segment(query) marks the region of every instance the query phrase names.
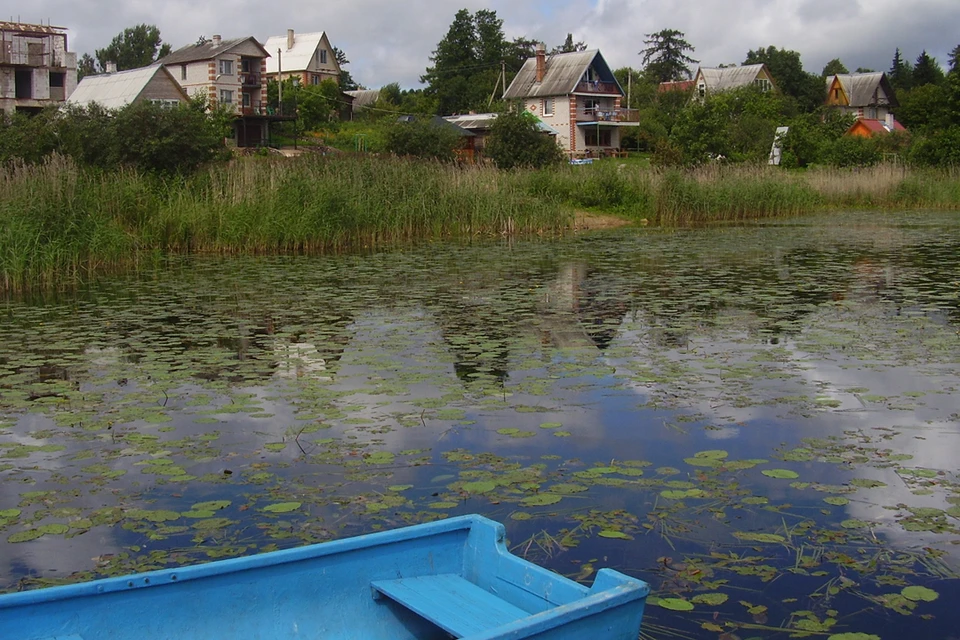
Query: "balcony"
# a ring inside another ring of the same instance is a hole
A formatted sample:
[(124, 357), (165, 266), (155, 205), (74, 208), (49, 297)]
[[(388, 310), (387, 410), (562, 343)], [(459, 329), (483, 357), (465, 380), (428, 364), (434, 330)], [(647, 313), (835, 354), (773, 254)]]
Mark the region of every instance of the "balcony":
[(585, 93), (608, 94), (621, 95), (621, 92), (616, 83), (599, 81), (583, 81), (578, 84), (575, 90), (575, 93)]
[(246, 72), (241, 74), (241, 83), (243, 87), (257, 87), (261, 86), (261, 77), (259, 73), (248, 73)]
[(279, 108), (272, 107), (264, 105), (257, 105), (253, 106), (246, 106), (238, 107), (238, 115), (245, 116), (291, 119), (296, 119), (296, 107), (293, 105), (284, 105)]
[(587, 108), (581, 107), (577, 109), (576, 118), (577, 122), (616, 122), (639, 123), (639, 110), (633, 109), (617, 109), (600, 107), (592, 108)]

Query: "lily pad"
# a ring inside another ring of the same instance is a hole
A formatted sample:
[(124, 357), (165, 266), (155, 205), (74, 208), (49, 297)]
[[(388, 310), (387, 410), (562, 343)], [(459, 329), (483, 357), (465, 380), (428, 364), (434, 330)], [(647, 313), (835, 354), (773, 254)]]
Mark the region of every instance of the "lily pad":
[(728, 600), (727, 594), (716, 592), (718, 593), (712, 593), (700, 594), (693, 597), (691, 601), (697, 604), (703, 604), (711, 606), (720, 606)]
[(663, 608), (675, 611), (691, 611), (695, 609), (694, 604), (689, 601), (679, 598), (663, 598), (658, 600), (657, 604)]
[(766, 469), (761, 471), (762, 474), (768, 477), (779, 479), (795, 479), (799, 477), (799, 474), (791, 470), (783, 469)]
[(920, 586), (909, 586), (901, 589), (901, 594), (907, 599), (915, 602), (919, 601), (930, 602), (937, 600), (939, 597), (939, 593), (926, 587)]
[(263, 508), (262, 511), (273, 513), (285, 513), (297, 510), (302, 506), (302, 502), (285, 502), (281, 503), (277, 503), (269, 505)]

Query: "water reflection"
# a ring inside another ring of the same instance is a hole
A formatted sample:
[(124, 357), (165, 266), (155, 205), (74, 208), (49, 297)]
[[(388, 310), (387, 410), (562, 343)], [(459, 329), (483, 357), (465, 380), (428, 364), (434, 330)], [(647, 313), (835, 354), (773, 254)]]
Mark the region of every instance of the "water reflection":
[[(955, 280), (960, 258), (955, 220), (941, 216), (886, 219), (852, 215), (763, 226), (667, 233), (627, 231), (559, 241), (424, 247), (388, 255), (187, 261), (156, 278), (106, 281), (85, 300), (12, 304), (0, 333), (0, 546), (5, 589), (43, 584), (31, 577), (139, 569), (142, 562), (171, 563), (244, 553), (474, 510), (508, 521), (512, 537), (551, 536), (542, 561), (560, 571), (577, 572), (601, 556), (686, 598), (705, 589), (682, 564), (739, 589), (762, 591), (770, 623), (794, 624), (785, 599), (807, 599), (811, 571), (854, 573), (861, 569), (824, 559), (798, 573), (797, 549), (815, 546), (823, 559), (882, 547), (907, 567), (913, 552), (935, 546), (955, 563), (957, 481), (949, 458), (958, 434), (958, 298)], [(883, 593), (890, 574), (858, 576), (863, 594)], [(721, 615), (731, 630), (748, 618), (732, 599)], [(297, 503), (297, 511), (279, 516), (263, 509), (271, 503)], [(865, 601), (847, 593), (850, 616), (860, 622)], [(213, 515), (193, 507), (215, 499), (229, 504)]]

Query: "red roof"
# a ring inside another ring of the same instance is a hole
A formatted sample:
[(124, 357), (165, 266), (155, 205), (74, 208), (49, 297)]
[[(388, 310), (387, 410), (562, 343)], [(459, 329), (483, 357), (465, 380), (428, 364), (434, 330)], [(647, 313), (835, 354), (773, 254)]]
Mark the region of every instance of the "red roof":
[[(878, 133), (887, 133), (889, 132), (885, 125), (884, 121), (875, 119), (860, 118), (851, 128), (850, 131), (859, 125), (861, 125), (867, 129), (873, 134)], [(906, 131), (905, 127), (898, 121), (894, 120), (894, 131)]]
[(664, 93), (670, 91), (691, 91), (694, 87), (694, 80), (689, 80), (685, 81), (675, 81), (663, 82), (658, 85), (658, 93)]

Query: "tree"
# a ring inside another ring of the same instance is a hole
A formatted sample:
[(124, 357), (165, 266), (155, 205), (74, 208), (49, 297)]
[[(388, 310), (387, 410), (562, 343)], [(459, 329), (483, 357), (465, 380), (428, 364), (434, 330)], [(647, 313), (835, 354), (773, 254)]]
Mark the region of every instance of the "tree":
[(862, 67), (858, 67), (855, 71), (855, 73), (875, 73), (875, 70), (871, 68)]
[(342, 91), (349, 91), (358, 89), (359, 86), (352, 77), (351, 73), (343, 68), (350, 63), (343, 51), (337, 47), (333, 47), (334, 54), (341, 71), (340, 70), (339, 86)]
[(899, 48), (897, 48), (893, 57), (892, 64), (887, 76), (895, 91), (902, 91), (911, 88), (912, 82), (913, 68), (909, 61), (903, 61)]
[(86, 76), (96, 74), (96, 60), (88, 53), (84, 53), (78, 62), (77, 68), (78, 72), (78, 80), (79, 80)]
[(848, 74), (849, 72), (847, 68), (843, 64), (839, 58), (835, 58), (825, 65), (821, 73), (821, 77), (826, 78), (839, 74)]
[(770, 46), (765, 49), (761, 48), (755, 51), (749, 51), (743, 65), (765, 63), (780, 91), (785, 95), (792, 97), (801, 112), (813, 112), (822, 105), (825, 99), (826, 87), (821, 77), (804, 71), (798, 52)]
[(649, 45), (645, 49), (639, 52), (646, 72), (660, 82), (675, 81), (691, 77), (690, 63), (695, 65), (698, 61), (685, 54), (688, 51), (692, 52), (696, 49), (686, 41), (682, 32), (671, 29), (665, 29), (656, 33), (646, 34), (644, 44)]
[(501, 169), (511, 169), (520, 167), (541, 168), (563, 162), (563, 153), (551, 135), (547, 135), (539, 129), (537, 118), (525, 110), (514, 109), (499, 114), (491, 128), (490, 134), (485, 144), (485, 154)]
[(502, 22), (493, 10), (480, 10), (473, 14), (462, 8), (456, 15), (447, 33), (437, 46), (430, 59), (433, 64), (420, 79), (427, 85), (425, 93), (437, 101), (438, 113), (443, 114), (459, 113), (486, 107), (500, 77), (500, 70), (510, 47), (503, 34)]
[(949, 73), (960, 73), (960, 45), (956, 45), (949, 54)]
[(936, 59), (930, 56), (924, 49), (914, 64), (912, 76), (912, 86), (917, 87), (929, 84), (940, 84), (944, 78), (944, 74)]
[(586, 50), (587, 46), (584, 41), (580, 41), (574, 42), (572, 33), (568, 33), (563, 44), (553, 48), (550, 52), (551, 55), (562, 53), (580, 52)]
[(153, 25), (140, 24), (134, 27), (126, 29), (115, 37), (107, 47), (96, 50), (95, 54), (98, 65), (98, 72), (104, 72), (107, 61), (116, 63), (118, 71), (148, 66), (171, 52), (171, 46), (162, 42), (159, 29)]
[(395, 155), (451, 162), (456, 158), (456, 150), (461, 141), (460, 133), (451, 125), (438, 116), (417, 118), (407, 116), (393, 122), (386, 131), (386, 149)]

